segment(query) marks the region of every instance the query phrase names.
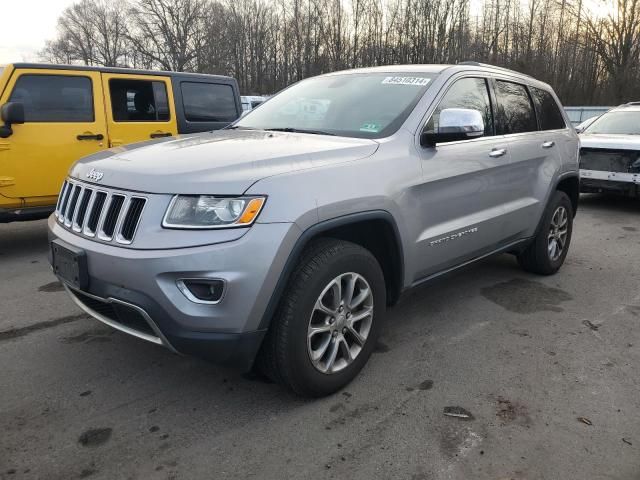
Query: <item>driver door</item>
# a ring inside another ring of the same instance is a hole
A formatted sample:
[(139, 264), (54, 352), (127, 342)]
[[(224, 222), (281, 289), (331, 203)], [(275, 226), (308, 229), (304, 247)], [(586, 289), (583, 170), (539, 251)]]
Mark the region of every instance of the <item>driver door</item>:
[(513, 194), (507, 186), (513, 181), (507, 140), (503, 136), (495, 135), (494, 118), (495, 109), (488, 80), (480, 77), (461, 77), (452, 82), (442, 96), (422, 131), (437, 131), (440, 113), (443, 109), (456, 108), (479, 110), (484, 122), (484, 135), (478, 138), (439, 143), (434, 147), (419, 147), (422, 160), (423, 180), (420, 193), (421, 215), (419, 219), (421, 231), (417, 244), (420, 267), (416, 280), (445, 270), (493, 250), (505, 241), (505, 205)]

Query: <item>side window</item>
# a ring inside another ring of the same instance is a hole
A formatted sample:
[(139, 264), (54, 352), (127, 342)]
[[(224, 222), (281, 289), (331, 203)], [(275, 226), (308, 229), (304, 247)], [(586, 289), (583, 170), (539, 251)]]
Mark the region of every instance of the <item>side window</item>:
[(164, 122), (170, 120), (167, 91), (165, 83), (160, 81), (135, 80), (123, 79), (109, 79), (109, 87), (113, 119), (117, 122)]
[(442, 110), (449, 108), (460, 108), (473, 109), (478, 111), (483, 115), (485, 131), (483, 135), (488, 136), (493, 135), (493, 118), (486, 80), (481, 78), (464, 78), (455, 82), (442, 99), (426, 125), (424, 130), (427, 132), (437, 132), (440, 114)]
[(232, 87), (228, 85), (207, 83), (191, 82), (182, 82), (181, 87), (185, 116), (187, 121), (194, 122), (212, 122), (216, 121), (225, 122), (230, 122), (236, 120), (239, 115), (236, 107), (235, 98)]
[(52, 75), (26, 74), (19, 77), (8, 101), (23, 103), (26, 122), (94, 122), (94, 110), (92, 86), (91, 78), (78, 76)]
[(540, 126), (541, 130), (547, 130), (562, 129), (566, 128), (565, 121), (561, 113), (557, 103), (551, 94), (544, 90), (532, 87), (530, 89), (533, 98), (535, 107), (538, 118), (540, 122)]
[(535, 113), (529, 95), (525, 86), (523, 85), (506, 81), (496, 80), (496, 92), (498, 104), (500, 105), (499, 113), (500, 125), (498, 134), (510, 134), (537, 131), (538, 129)]

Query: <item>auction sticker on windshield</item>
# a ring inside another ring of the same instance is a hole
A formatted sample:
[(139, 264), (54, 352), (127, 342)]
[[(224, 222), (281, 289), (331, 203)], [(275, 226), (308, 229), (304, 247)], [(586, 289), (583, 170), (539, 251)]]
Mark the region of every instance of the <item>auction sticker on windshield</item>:
[(425, 86), (429, 83), (430, 79), (421, 77), (405, 77), (395, 76), (393, 77), (386, 77), (382, 82), (382, 84), (395, 85), (404, 85)]

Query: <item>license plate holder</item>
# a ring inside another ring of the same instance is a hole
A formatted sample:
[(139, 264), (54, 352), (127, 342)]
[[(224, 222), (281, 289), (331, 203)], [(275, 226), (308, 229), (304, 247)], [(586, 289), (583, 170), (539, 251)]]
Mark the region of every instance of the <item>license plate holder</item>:
[(71, 286), (81, 290), (86, 290), (88, 286), (89, 282), (86, 253), (82, 250), (68, 245), (64, 245), (58, 240), (51, 241), (52, 265), (55, 274), (66, 283)]

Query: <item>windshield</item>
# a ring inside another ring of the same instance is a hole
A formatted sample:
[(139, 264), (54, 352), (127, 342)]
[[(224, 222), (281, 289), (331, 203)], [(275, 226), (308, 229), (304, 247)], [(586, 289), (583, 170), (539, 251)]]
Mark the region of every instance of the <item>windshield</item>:
[(613, 134), (636, 135), (640, 135), (640, 110), (632, 111), (616, 111), (605, 113), (585, 129), (584, 133), (595, 134)]
[(303, 131), (361, 138), (380, 138), (393, 134), (402, 124), (428, 87), (435, 74), (413, 74), (367, 73), (365, 74), (345, 74), (312, 78), (302, 81), (283, 91), (265, 103), (257, 110), (253, 110), (235, 124), (236, 128), (269, 129)]

